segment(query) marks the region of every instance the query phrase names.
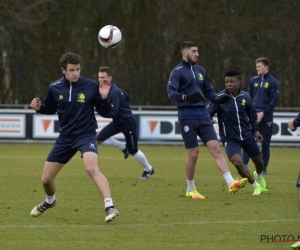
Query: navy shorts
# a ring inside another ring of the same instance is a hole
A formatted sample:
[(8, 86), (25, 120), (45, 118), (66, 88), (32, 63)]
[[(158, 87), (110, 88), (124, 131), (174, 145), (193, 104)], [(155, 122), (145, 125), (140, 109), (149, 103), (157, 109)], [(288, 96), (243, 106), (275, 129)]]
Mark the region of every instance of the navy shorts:
[(241, 154), (242, 156), (241, 149), (242, 149), (248, 154), (250, 158), (255, 157), (261, 155), (260, 150), (254, 137), (250, 137), (245, 140), (241, 141), (222, 141), (222, 142), (224, 146), (229, 160), (236, 154)]
[(138, 144), (137, 125), (136, 120), (134, 116), (132, 116), (124, 123), (120, 125), (118, 125), (113, 122), (110, 123), (101, 130), (97, 136), (97, 141), (101, 141), (102, 142), (111, 137), (121, 132), (124, 136), (126, 141), (126, 147), (127, 147), (130, 154), (135, 154), (138, 150)]
[(68, 137), (60, 135), (59, 136), (56, 140), (55, 144), (54, 145), (47, 158), (48, 163), (49, 162), (56, 162), (66, 164), (76, 153), (79, 150), (82, 154), (86, 152), (93, 152), (97, 154), (98, 154), (97, 144), (96, 139), (96, 134), (94, 135), (85, 135), (73, 137)]
[(186, 120), (181, 120), (179, 121), (181, 132), (182, 137), (185, 145), (185, 148), (193, 148), (198, 146), (198, 140), (197, 135), (201, 139), (204, 144), (211, 140), (218, 140), (215, 130), (212, 124), (212, 122), (210, 118), (204, 118), (200, 119)]

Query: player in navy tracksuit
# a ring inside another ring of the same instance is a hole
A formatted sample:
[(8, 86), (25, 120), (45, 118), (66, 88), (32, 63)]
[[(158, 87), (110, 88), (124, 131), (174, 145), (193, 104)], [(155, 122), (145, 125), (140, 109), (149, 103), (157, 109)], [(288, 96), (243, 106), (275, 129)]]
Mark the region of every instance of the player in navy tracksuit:
[[(136, 120), (131, 110), (128, 102), (129, 100), (128, 94), (122, 89), (118, 88), (116, 84), (112, 83), (113, 72), (110, 67), (105, 66), (99, 67), (98, 78), (100, 86), (105, 83), (111, 85), (108, 96), (111, 104), (111, 111), (107, 114), (99, 114), (102, 116), (108, 118), (112, 118), (113, 121), (103, 128), (99, 133), (97, 137), (97, 143), (102, 144), (113, 145), (119, 147), (124, 153), (124, 157), (127, 158), (128, 156), (128, 152), (140, 163), (144, 170), (139, 179), (148, 179), (154, 172), (154, 168), (150, 165), (145, 156), (143, 152), (138, 149), (138, 138), (137, 125)], [(111, 137), (121, 132), (122, 132), (125, 138), (126, 144), (117, 140)]]
[(106, 214), (105, 221), (110, 222), (119, 215), (119, 212), (114, 208), (110, 190), (109, 184), (105, 176), (99, 170), (97, 161), (98, 155), (96, 137), (96, 129), (98, 128), (94, 113), (94, 106), (99, 113), (106, 115), (110, 112), (110, 104), (107, 98), (110, 86), (106, 85), (99, 87), (96, 81), (80, 76), (82, 60), (80, 56), (74, 53), (66, 53), (61, 57), (60, 61), (63, 77), (51, 83), (44, 103), (37, 97), (32, 100), (31, 106), (37, 113), (51, 115), (58, 113), (59, 125), (59, 135), (52, 149), (47, 158), (42, 176), (42, 182), (46, 196), (46, 201), (34, 207), (31, 212), (31, 216), (39, 216), (46, 210), (55, 206), (57, 202), (55, 191), (56, 193), (55, 177), (66, 163), (75, 155), (79, 149), (83, 157), (84, 166), (89, 175), (95, 183), (100, 194), (104, 200), (105, 210)]
[[(220, 138), (225, 148), (228, 158), (237, 169), (240, 175), (244, 178), (248, 178), (249, 182), (253, 185), (254, 189), (253, 195), (260, 195), (262, 192), (267, 191), (265, 181), (262, 176), (263, 168), (264, 168), (261, 154), (255, 138), (259, 141), (263, 139), (258, 130), (257, 119), (257, 115), (251, 99), (248, 93), (240, 90), (240, 75), (238, 71), (234, 70), (228, 70), (225, 75), (225, 90), (221, 91), (220, 94), (230, 96), (231, 100), (222, 105), (214, 103), (208, 104), (208, 110), (212, 118), (217, 113)], [(256, 171), (253, 178), (248, 170), (244, 167), (241, 150), (242, 149), (248, 154), (255, 165)]]
[[(300, 112), (295, 119), (289, 121), (288, 124), (288, 128), (292, 131), (296, 131), (297, 127), (300, 127)], [(298, 206), (300, 210), (300, 171), (298, 177), (296, 184), (296, 185), (298, 192)], [(300, 249), (300, 241), (294, 243), (291, 247), (295, 249)]]
[[(297, 127), (300, 127), (300, 112), (295, 119), (289, 121), (288, 124), (288, 128), (292, 131), (296, 131)], [(296, 184), (296, 185), (298, 189), (298, 205), (300, 210), (300, 171), (298, 177)], [(300, 246), (300, 241), (299, 243), (299, 248)]]
[[(268, 173), (267, 172), (267, 167), (269, 162), (270, 156), (270, 145), (272, 133), (273, 117), (273, 113), (276, 105), (277, 105), (279, 97), (279, 83), (276, 78), (272, 76), (269, 72), (270, 63), (267, 58), (258, 58), (256, 61), (256, 68), (258, 76), (251, 78), (248, 87), (248, 91), (253, 101), (255, 108), (257, 112), (258, 120), (259, 130), (264, 139), (261, 145), (262, 149), (261, 151), (264, 163), (264, 174)], [(249, 159), (248, 155), (244, 153), (243, 157), (244, 165), (247, 167)]]
[(209, 78), (204, 68), (197, 65), (198, 53), (198, 48), (196, 44), (188, 40), (181, 45), (182, 62), (173, 69), (170, 74), (167, 89), (169, 99), (175, 102), (178, 109), (178, 118), (181, 130), (182, 137), (184, 142), (188, 157), (186, 164), (186, 172), (187, 186), (186, 197), (196, 199), (204, 199), (206, 198), (197, 191), (194, 181), (195, 170), (199, 152), (198, 140), (197, 136), (199, 136), (212, 155), (217, 166), (226, 181), (229, 188), (229, 192), (233, 193), (246, 184), (248, 180), (246, 178), (239, 181), (234, 181), (231, 174), (218, 142), (217, 137), (208, 112), (206, 108), (206, 98), (213, 102), (224, 103), (230, 98), (224, 95), (218, 96), (214, 91)]

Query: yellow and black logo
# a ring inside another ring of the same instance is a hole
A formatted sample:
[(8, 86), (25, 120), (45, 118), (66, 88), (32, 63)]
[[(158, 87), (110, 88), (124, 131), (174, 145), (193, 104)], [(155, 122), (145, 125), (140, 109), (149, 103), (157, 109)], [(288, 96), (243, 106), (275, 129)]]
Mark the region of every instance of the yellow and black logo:
[(77, 102), (83, 102), (81, 103), (85, 102), (85, 95), (83, 93), (79, 93), (78, 95), (78, 99)]

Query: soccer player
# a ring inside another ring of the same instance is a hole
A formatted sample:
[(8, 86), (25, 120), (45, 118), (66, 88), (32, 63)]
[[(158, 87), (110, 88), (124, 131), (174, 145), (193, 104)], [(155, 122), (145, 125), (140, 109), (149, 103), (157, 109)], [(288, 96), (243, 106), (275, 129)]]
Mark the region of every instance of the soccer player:
[[(104, 85), (108, 85), (109, 89), (108, 98), (111, 104), (111, 111), (107, 114), (99, 114), (102, 116), (108, 118), (112, 118), (113, 121), (106, 126), (101, 130), (97, 136), (97, 140), (98, 144), (102, 144), (113, 145), (118, 147), (123, 150), (125, 160), (128, 156), (127, 151), (137, 160), (144, 169), (140, 179), (147, 179), (154, 174), (154, 169), (148, 162), (146, 157), (143, 152), (138, 149), (138, 142), (137, 125), (136, 120), (130, 108), (128, 94), (123, 90), (119, 88), (116, 84), (112, 82), (113, 74), (112, 69), (106, 66), (99, 67), (98, 78), (100, 86)], [(125, 135), (126, 144), (111, 137), (114, 135), (119, 133), (121, 132)]]
[(42, 175), (41, 179), (46, 196), (46, 201), (32, 208), (31, 215), (35, 217), (39, 216), (48, 209), (54, 207), (57, 203), (55, 177), (63, 167), (76, 153), (79, 150), (82, 154), (84, 167), (89, 175), (95, 183), (98, 190), (104, 201), (105, 212), (106, 212), (105, 222), (110, 222), (118, 216), (119, 212), (114, 207), (109, 184), (107, 179), (99, 169), (97, 164), (98, 158), (96, 135), (97, 124), (94, 113), (94, 106), (98, 113), (105, 114), (110, 112), (110, 104), (107, 99), (109, 88), (110, 86), (106, 84), (99, 86), (96, 81), (80, 76), (82, 62), (82, 58), (77, 54), (69, 52), (63, 55), (60, 59), (60, 64), (63, 75), (63, 77), (51, 83), (44, 103), (37, 97), (32, 99), (31, 106), (37, 113), (51, 115), (57, 113), (59, 121), (59, 135), (52, 149), (47, 158)]
[(199, 136), (212, 155), (217, 167), (222, 174), (228, 186), (230, 193), (235, 193), (241, 188), (245, 186), (248, 181), (247, 178), (235, 181), (231, 174), (218, 142), (217, 136), (213, 127), (210, 116), (206, 108), (206, 104), (205, 97), (211, 101), (217, 103), (225, 103), (231, 98), (223, 94), (219, 96), (214, 92), (212, 85), (205, 69), (196, 64), (199, 56), (197, 45), (193, 42), (187, 41), (182, 43), (181, 48), (182, 62), (171, 71), (167, 87), (168, 97), (175, 102), (178, 109), (178, 118), (181, 130), (182, 137), (184, 142), (187, 153), (186, 170), (186, 177), (187, 187), (186, 196), (195, 199), (205, 199), (205, 196), (199, 193), (196, 188), (194, 180), (195, 170), (199, 152), (198, 137)]
[[(249, 182), (253, 185), (254, 189), (253, 195), (259, 195), (266, 191), (267, 191), (266, 183), (262, 175), (264, 165), (260, 151), (255, 138), (259, 141), (264, 140), (258, 130), (257, 119), (257, 115), (251, 99), (248, 93), (243, 91), (240, 89), (241, 81), (239, 72), (235, 70), (230, 70), (225, 73), (225, 90), (221, 91), (218, 95), (226, 95), (230, 96), (231, 100), (222, 105), (215, 103), (209, 104), (208, 108), (211, 118), (216, 114), (218, 118), (219, 134), (226, 151), (228, 158), (236, 168), (241, 176), (248, 179)], [(248, 170), (244, 167), (241, 150), (242, 149), (248, 154), (255, 165), (256, 170), (252, 177)]]
[[(264, 139), (261, 145), (262, 149), (261, 151), (264, 163), (264, 169), (263, 173), (267, 175), (267, 167), (269, 162), (270, 156), (270, 145), (272, 133), (273, 119), (273, 113), (276, 105), (277, 105), (279, 97), (279, 91), (280, 85), (276, 78), (272, 76), (269, 72), (270, 66), (270, 60), (264, 57), (256, 59), (256, 70), (258, 75), (250, 79), (248, 87), (248, 91), (253, 101), (257, 114), (257, 120), (260, 132)], [(243, 153), (243, 161), (246, 168), (248, 167), (249, 157), (246, 153)]]
[[(289, 121), (288, 124), (288, 128), (292, 131), (296, 131), (297, 127), (300, 127), (300, 112), (295, 119)], [(300, 210), (300, 171), (298, 177), (296, 184), (296, 185), (298, 192), (298, 206)], [(300, 241), (298, 247), (300, 248)]]

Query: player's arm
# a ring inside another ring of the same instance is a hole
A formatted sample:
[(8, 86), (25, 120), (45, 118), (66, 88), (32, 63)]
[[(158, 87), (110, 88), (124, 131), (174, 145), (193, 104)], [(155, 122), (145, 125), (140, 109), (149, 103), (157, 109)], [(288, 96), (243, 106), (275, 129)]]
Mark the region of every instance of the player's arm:
[(111, 82), (105, 81), (104, 80), (101, 84), (97, 85), (98, 87), (98, 93), (95, 93), (95, 97), (94, 106), (99, 115), (103, 117), (109, 117), (109, 115), (111, 108), (111, 104), (109, 95), (110, 93), (111, 86)]
[(176, 104), (181, 103), (186, 101), (184, 97), (184, 94), (186, 93), (180, 93), (178, 92), (179, 88), (179, 84), (180, 80), (179, 78), (179, 74), (177, 71), (173, 70), (170, 74), (170, 75), (167, 87), (168, 98), (173, 101), (175, 101)]
[(111, 106), (109, 114), (109, 117), (113, 118), (117, 116), (119, 111), (121, 102), (121, 98), (124, 98), (120, 92), (111, 92), (109, 99), (110, 99)]
[(258, 132), (260, 131), (256, 131), (254, 134), (254, 136), (258, 142), (262, 142), (263, 140), (263, 136)]
[(224, 92), (219, 93), (221, 94), (216, 94), (214, 90), (210, 80), (206, 72), (205, 72), (204, 76), (203, 87), (203, 92), (206, 98), (213, 103), (222, 104), (227, 103), (230, 99), (231, 101), (231, 97)]
[(263, 112), (266, 113), (272, 113), (276, 106), (278, 102), (279, 98), (279, 82), (276, 80), (275, 80), (271, 83), (270, 96), (270, 102), (264, 110)]
[(42, 105), (42, 101), (37, 97), (33, 98), (30, 106), (38, 113), (43, 114), (51, 115), (56, 113), (57, 109), (57, 104), (53, 98), (52, 97), (51, 92), (49, 87), (49, 89), (47, 95), (43, 104)]
[(300, 126), (300, 112), (297, 117), (294, 119), (289, 121), (288, 124), (288, 128), (292, 131), (296, 131), (296, 128)]
[(218, 104), (213, 103), (209, 103), (206, 107), (209, 113), (211, 118), (212, 124), (218, 124), (218, 121), (213, 119), (213, 118), (218, 111)]

